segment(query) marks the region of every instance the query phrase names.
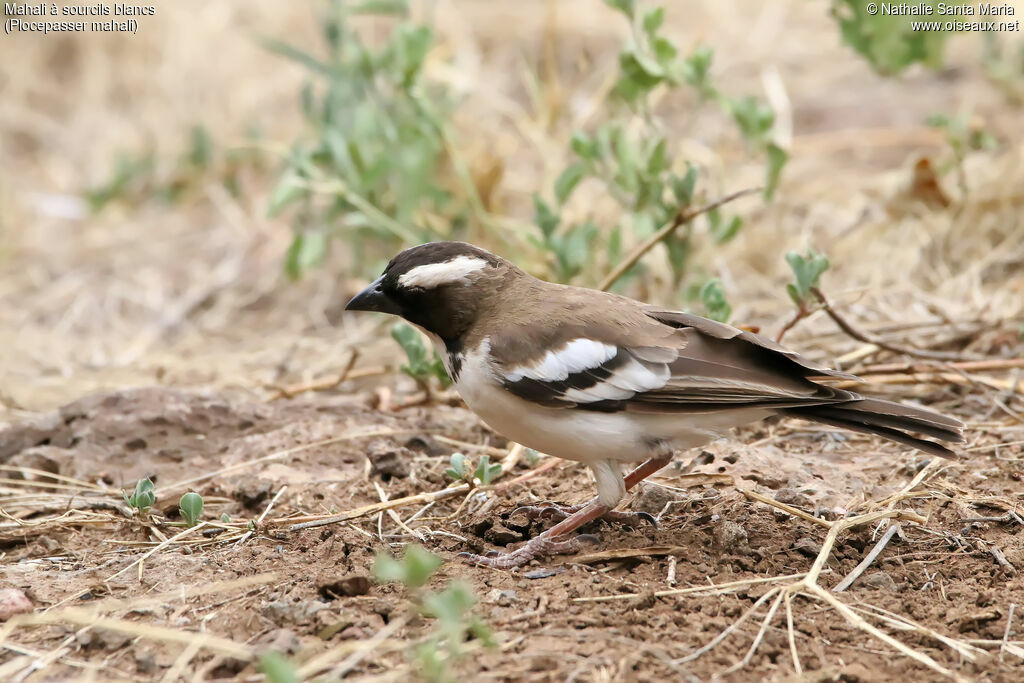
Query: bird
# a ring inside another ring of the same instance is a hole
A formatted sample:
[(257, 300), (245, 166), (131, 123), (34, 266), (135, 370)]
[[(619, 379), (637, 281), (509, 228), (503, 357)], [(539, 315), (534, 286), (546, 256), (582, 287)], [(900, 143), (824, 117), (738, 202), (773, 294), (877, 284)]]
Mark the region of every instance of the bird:
[[(475, 565), (500, 569), (519, 567), (542, 556), (575, 552), (589, 535), (572, 535), (581, 526), (599, 518), (628, 521), (654, 520), (643, 513), (614, 511), (628, 490), (669, 463), (676, 452), (698, 447), (727, 435), (732, 428), (780, 414), (878, 436), (944, 458), (955, 458), (955, 452), (939, 442), (963, 443), (963, 422), (921, 407), (867, 397), (830, 384), (859, 378), (811, 361), (765, 337), (727, 324), (598, 290), (548, 282), (531, 276), (508, 260), (465, 242), (439, 241), (413, 246), (395, 255), (378, 278), (346, 304), (346, 310), (379, 312), (399, 316), (420, 329), (433, 343), (462, 399), (491, 429), (513, 441), (555, 457), (585, 463), (593, 473), (598, 495), (588, 503), (569, 507), (522, 508), (529, 516), (560, 516), (561, 521), (511, 552), (486, 556), (463, 552), (458, 556)], [(637, 465), (624, 477), (621, 471), (625, 464)]]

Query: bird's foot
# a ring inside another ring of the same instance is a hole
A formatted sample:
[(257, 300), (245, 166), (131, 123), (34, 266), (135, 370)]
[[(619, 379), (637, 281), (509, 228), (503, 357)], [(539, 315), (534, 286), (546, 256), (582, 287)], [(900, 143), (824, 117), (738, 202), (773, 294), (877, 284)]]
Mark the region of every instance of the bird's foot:
[(496, 569), (510, 569), (522, 566), (541, 556), (561, 554), (571, 554), (579, 551), (583, 542), (596, 543), (598, 539), (594, 536), (589, 534), (581, 534), (567, 538), (539, 536), (529, 541), (522, 547), (512, 552), (501, 554), (492, 551), (485, 556), (465, 552), (459, 553), (457, 557), (470, 564)]
[[(510, 516), (522, 513), (530, 520), (547, 519), (554, 519), (563, 520), (584, 509), (590, 503), (582, 503), (577, 505), (565, 506), (555, 504), (542, 506), (522, 506), (514, 510)], [(648, 523), (654, 527), (658, 527), (657, 520), (647, 512), (609, 510), (599, 518), (606, 521), (622, 523), (635, 526), (643, 522)]]

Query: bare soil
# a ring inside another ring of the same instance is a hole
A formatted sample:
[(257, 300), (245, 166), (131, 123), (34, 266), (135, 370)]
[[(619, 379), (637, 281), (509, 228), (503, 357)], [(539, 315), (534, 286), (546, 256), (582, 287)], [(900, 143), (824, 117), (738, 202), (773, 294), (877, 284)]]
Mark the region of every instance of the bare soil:
[[(474, 648), (454, 666), (460, 675), (508, 681), (709, 679), (742, 660), (761, 626), (758, 615), (699, 659), (677, 662), (716, 637), (776, 584), (754, 583), (721, 595), (654, 596), (656, 591), (808, 572), (822, 544), (824, 528), (746, 498), (739, 489), (752, 489), (827, 519), (837, 519), (863, 503), (900, 491), (928, 461), (875, 440), (781, 424), (746, 430), (740, 439), (714, 444), (687, 475), (688, 453), (632, 499), (631, 507), (662, 515), (659, 528), (631, 528), (600, 522), (586, 530), (600, 539), (578, 556), (552, 557), (511, 573), (467, 566), (452, 558), (458, 551), (506, 550), (544, 527), (510, 514), (518, 504), (534, 501), (578, 502), (593, 494), (589, 473), (573, 463), (523, 460), (492, 489), (443, 499), (406, 524), (423, 539), (414, 539), (386, 511), (309, 529), (288, 530), (289, 519), (334, 514), (390, 499), (444, 489), (451, 437), (491, 450), (507, 447), (464, 409), (440, 404), (381, 412), (367, 396), (321, 393), (270, 402), (248, 402), (157, 387), (90, 396), (0, 432), (2, 462), (23, 470), (4, 474), (3, 585), (23, 590), (38, 610), (66, 616), (61, 625), (20, 626), (12, 638), (32, 657), (59, 652), (46, 677), (158, 680), (176, 666), (214, 678), (257, 675), (252, 664), (207, 647), (194, 648), (143, 633), (123, 633), (89, 621), (101, 613), (127, 624), (144, 624), (220, 636), (236, 643), (283, 650), (301, 664), (334, 650), (337, 663), (409, 610), (407, 589), (371, 580), (373, 556), (414, 541), (449, 559), (429, 585), (439, 589), (455, 578), (469, 583), (480, 600), (476, 611), (497, 633), (499, 649)], [(925, 525), (907, 524), (841, 599), (865, 616), (878, 607), (914, 621), (933, 635), (889, 629), (911, 647), (967, 679), (1016, 680), (1024, 671), (1021, 658), (1000, 649), (1012, 607), (1024, 603), (1024, 534), (1014, 517), (989, 522), (1020, 506), (1019, 443), (934, 467), (913, 497), (898, 504), (928, 517)], [(806, 680), (883, 680), (935, 678), (935, 672), (886, 646), (820, 603), (798, 597), (792, 601), (794, 640)], [(110, 578), (175, 532), (178, 496), (188, 487), (204, 495), (207, 519), (261, 520), (247, 538), (223, 528), (161, 548), (139, 567)], [(408, 678), (411, 647), (431, 630), (433, 620), (418, 618), (371, 647), (352, 673)], [(795, 675), (784, 615), (778, 612), (748, 666), (726, 679), (790, 679)], [(831, 588), (861, 561), (880, 535), (865, 526), (840, 535), (820, 582)], [(120, 490), (146, 475), (155, 480), (158, 498), (151, 515), (135, 515), (109, 491), (86, 490), (45, 472)], [(939, 641), (940, 636), (980, 647), (970, 662)], [(424, 503), (395, 508), (399, 519), (410, 520)], [(504, 484), (535, 469), (543, 470), (518, 484)], [(591, 600), (635, 592), (628, 599)], [(204, 585), (211, 593), (189, 596)], [(231, 586), (252, 576), (256, 583)]]

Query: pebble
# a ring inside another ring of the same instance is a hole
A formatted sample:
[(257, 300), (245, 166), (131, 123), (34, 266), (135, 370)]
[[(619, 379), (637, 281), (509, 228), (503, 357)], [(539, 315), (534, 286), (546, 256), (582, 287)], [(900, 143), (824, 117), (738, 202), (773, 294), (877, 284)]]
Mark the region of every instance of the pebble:
[(804, 537), (799, 539), (793, 544), (792, 549), (808, 557), (816, 558), (820, 553), (822, 549), (821, 545), (809, 537)]
[(643, 483), (639, 493), (634, 498), (630, 506), (634, 510), (648, 513), (654, 515), (658, 515), (668, 503), (685, 500), (685, 496), (662, 486), (648, 483)]
[(862, 578), (860, 583), (863, 588), (879, 589), (894, 592), (898, 592), (898, 586), (895, 580), (886, 572), (878, 571), (867, 575)]
[(738, 523), (726, 520), (716, 527), (714, 533), (715, 541), (723, 552), (735, 554), (740, 554), (748, 549), (749, 539), (746, 529)]
[(0, 589), (0, 621), (5, 621), (17, 614), (31, 612), (34, 608), (32, 603), (22, 590), (14, 588)]
[(410, 463), (415, 455), (406, 447), (396, 447), (384, 440), (378, 440), (369, 444), (366, 453), (371, 465), (372, 471), (377, 474), (400, 478), (408, 477), (410, 473)]

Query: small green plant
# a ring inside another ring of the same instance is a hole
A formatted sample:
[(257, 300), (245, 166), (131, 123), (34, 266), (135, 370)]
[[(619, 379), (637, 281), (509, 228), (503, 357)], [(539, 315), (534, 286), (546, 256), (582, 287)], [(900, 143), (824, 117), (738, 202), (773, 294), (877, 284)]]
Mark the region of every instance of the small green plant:
[(299, 675), (297, 666), (290, 660), (276, 651), (270, 651), (259, 656), (259, 669), (266, 676), (268, 683), (299, 683), (301, 679)]
[(84, 197), (90, 209), (96, 214), (114, 202), (139, 204), (152, 197), (169, 204), (177, 203), (186, 197), (194, 195), (211, 181), (220, 182), (231, 194), (236, 195), (240, 192), (238, 176), (242, 166), (259, 167), (252, 152), (240, 150), (218, 150), (206, 128), (199, 124), (191, 128), (185, 149), (178, 154), (175, 160), (158, 159), (156, 151), (151, 149), (136, 153), (119, 155), (115, 160), (114, 168), (106, 180), (84, 191)]
[(202, 514), (204, 503), (203, 499), (200, 494), (193, 492), (187, 492), (181, 498), (179, 502), (179, 511), (182, 517), (185, 521), (188, 527), (192, 527), (196, 525)]
[(479, 481), (480, 485), (487, 486), (501, 471), (501, 465), (490, 463), (490, 457), (486, 454), (482, 455), (475, 469), (471, 459), (461, 453), (453, 453), (450, 458), (450, 467), (445, 470), (446, 475), (456, 481), (463, 481), (473, 486)]
[[(631, 234), (634, 241), (642, 241), (657, 233), (665, 247), (675, 283), (685, 294), (697, 296), (702, 288), (690, 288), (687, 283), (696, 234), (690, 221), (679, 220), (694, 202), (700, 169), (679, 157), (678, 150), (671, 142), (679, 133), (669, 131), (655, 114), (656, 90), (687, 90), (696, 96), (697, 104), (715, 103), (734, 121), (740, 134), (754, 153), (763, 154), (767, 162), (764, 191), (766, 201), (775, 193), (788, 155), (775, 141), (775, 114), (767, 104), (751, 96), (734, 97), (721, 92), (712, 81), (713, 51), (703, 45), (684, 55), (662, 30), (666, 10), (658, 6), (642, 13), (632, 0), (604, 0), (628, 21), (633, 33), (619, 54), (619, 74), (602, 121), (591, 131), (575, 130), (570, 145), (574, 157), (553, 183), (553, 202), (534, 196), (534, 219), (541, 233), (531, 241), (549, 255), (554, 276), (565, 283), (578, 275), (601, 246), (600, 241), (605, 236), (606, 261), (613, 264), (622, 261), (624, 236)], [(602, 231), (590, 217), (575, 222), (563, 221), (564, 208), (578, 187), (585, 182), (599, 183), (621, 208), (623, 216), (618, 225)], [(742, 219), (716, 210), (707, 212), (707, 234), (713, 244), (723, 244), (737, 237), (743, 226)], [(622, 273), (607, 286), (619, 287), (644, 269), (639, 263)], [(708, 292), (721, 291), (720, 286), (712, 284)], [(720, 316), (726, 312), (719, 304), (715, 309)]]
[(446, 388), (452, 384), (442, 361), (435, 351), (431, 351), (429, 357), (427, 348), (421, 335), (410, 325), (406, 323), (397, 323), (392, 327), (391, 334), (393, 338), (402, 348), (406, 354), (408, 362), (401, 366), (401, 371), (414, 379), (419, 385), (425, 389), (429, 387), (429, 381), (432, 376), (437, 379), (442, 388)]
[(704, 284), (700, 291), (700, 298), (703, 304), (707, 317), (722, 322), (727, 322), (731, 316), (732, 310), (725, 296), (720, 278), (713, 278)]
[(785, 257), (793, 272), (795, 279), (793, 283), (787, 284), (787, 292), (794, 304), (802, 311), (807, 311), (813, 302), (811, 298), (812, 288), (819, 287), (821, 275), (828, 270), (830, 265), (828, 257), (809, 248), (806, 253), (802, 255), (796, 252), (788, 252)]
[(156, 498), (155, 491), (155, 485), (149, 478), (145, 478), (138, 481), (133, 493), (129, 495), (128, 493), (122, 494), (126, 503), (140, 514), (146, 514), (155, 503)]
[(821, 275), (829, 269), (829, 258), (809, 248), (803, 255), (796, 252), (788, 252), (785, 257), (794, 274), (794, 282), (787, 284), (787, 293), (796, 306), (796, 311), (790, 320), (785, 323), (777, 334), (776, 341), (781, 342), (786, 333), (800, 321), (816, 310), (822, 303), (814, 293), (818, 291)]
[(227, 513), (222, 513), (222, 514), (220, 518), (221, 522), (225, 523), (229, 523), (231, 522), (231, 518), (229, 514)]
[[(377, 266), (375, 259), (408, 245), (440, 238), (466, 222), (467, 202), (456, 200), (454, 190), (460, 190), (460, 197), (474, 193), (460, 162), (452, 157), (447, 128), (453, 102), (445, 91), (422, 78), (423, 65), (435, 39), (430, 27), (411, 21), (407, 0), (356, 3), (333, 0), (323, 16), (321, 55), (274, 39), (263, 39), (264, 47), (303, 66), (312, 77), (301, 93), (301, 106), (309, 130), (290, 147), (280, 178), (269, 199), (268, 212), (273, 216), (293, 208), (295, 238), (286, 256), (286, 272), (294, 278), (322, 261), (333, 237), (341, 237), (354, 254), (354, 263), (371, 271)], [(392, 31), (381, 41), (369, 41), (350, 25), (358, 15), (390, 15), (396, 18)]]
[(995, 149), (998, 145), (996, 138), (986, 129), (973, 123), (969, 112), (962, 112), (956, 115), (934, 114), (925, 119), (928, 125), (944, 132), (949, 151), (948, 157), (939, 162), (937, 172), (942, 175), (952, 169), (956, 170), (961, 191), (967, 193), (967, 179), (963, 164), (966, 155), (970, 151)]
[[(936, 17), (932, 15), (896, 15), (879, 10), (878, 3), (869, 3), (858, 0), (832, 0), (831, 13), (838, 24), (842, 40), (865, 58), (878, 73), (885, 76), (897, 75), (915, 63), (921, 63), (931, 68), (942, 66), (944, 46), (953, 30), (942, 30), (945, 21), (932, 22)], [(936, 7), (938, 0), (927, 0), (918, 4)], [(929, 25), (923, 29), (922, 24)]]
[(452, 581), (441, 591), (427, 591), (422, 588), (443, 563), (442, 559), (417, 545), (406, 546), (404, 557), (400, 560), (383, 553), (377, 553), (373, 568), (374, 578), (381, 583), (396, 581), (401, 582), (412, 591), (412, 612), (435, 620), (436, 626), (423, 642), (415, 647), (411, 653), (421, 675), (428, 681), (451, 681), (448, 665), (465, 654), (465, 644), (468, 639), (476, 640), (488, 647), (495, 647), (495, 641), (490, 629), (482, 620), (470, 612), (477, 601), (471, 588), (462, 582)]

